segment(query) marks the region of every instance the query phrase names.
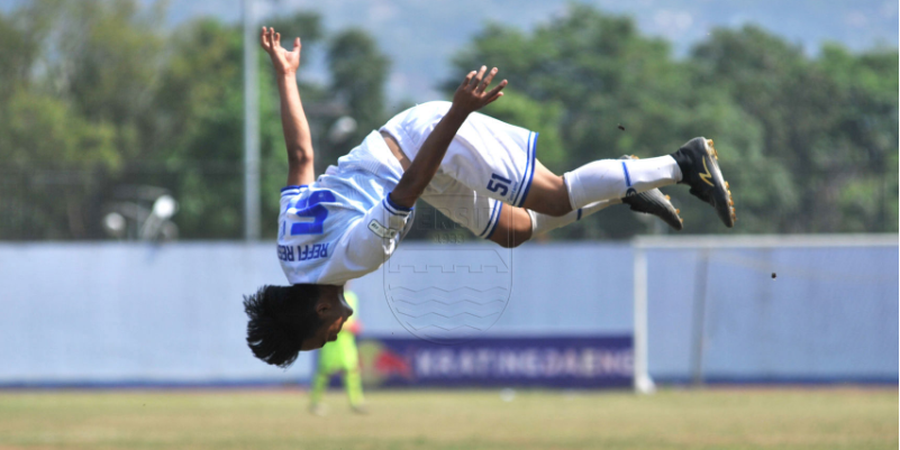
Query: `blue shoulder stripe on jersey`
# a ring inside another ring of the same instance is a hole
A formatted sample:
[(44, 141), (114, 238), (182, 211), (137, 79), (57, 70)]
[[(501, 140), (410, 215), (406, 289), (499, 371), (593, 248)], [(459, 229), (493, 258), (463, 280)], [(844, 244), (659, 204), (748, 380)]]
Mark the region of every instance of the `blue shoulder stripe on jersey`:
[(483, 238), (494, 223), (495, 219), (499, 219), (499, 216), (496, 214), (502, 202), (496, 201), (491, 211), (491, 214), (485, 228), (478, 236)]
[(307, 185), (300, 186), (289, 186), (281, 189), (281, 197), (287, 197), (294, 196), (300, 194), (303, 190), (307, 188)]
[(523, 184), (520, 188), (521, 196), (516, 206), (521, 207), (524, 203), (530, 189), (532, 183), (535, 167), (536, 149), (539, 133), (533, 131), (529, 140), (529, 149), (528, 162), (525, 175), (527, 182), (523, 177)]
[(502, 211), (503, 203), (498, 201), (499, 207), (497, 214), (496, 220), (495, 220), (493, 225), (490, 230), (490, 231), (485, 238), (485, 239), (489, 239), (491, 238), (499, 223), (500, 217), (502, 213)]
[(382, 203), (385, 209), (390, 213), (394, 215), (407, 217), (411, 211), (411, 209), (404, 211), (399, 211), (395, 209), (391, 206), (390, 202), (386, 196)]

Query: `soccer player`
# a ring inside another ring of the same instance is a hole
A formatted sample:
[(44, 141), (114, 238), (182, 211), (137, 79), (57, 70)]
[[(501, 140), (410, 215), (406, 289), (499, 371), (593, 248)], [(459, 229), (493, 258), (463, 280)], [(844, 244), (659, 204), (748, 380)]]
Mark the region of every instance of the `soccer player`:
[(411, 223), (412, 208), (419, 198), (442, 210), (450, 210), (452, 219), (477, 235), (506, 247), (515, 247), (538, 234), (565, 225), (615, 204), (626, 202), (634, 209), (655, 214), (680, 228), (680, 217), (656, 188), (677, 183), (689, 184), (691, 193), (714, 207), (725, 226), (733, 227), (735, 218), (731, 195), (719, 169), (711, 139), (694, 138), (670, 155), (645, 159), (597, 160), (559, 176), (546, 169), (535, 157), (538, 134), (475, 112), (501, 97), (507, 80), (489, 88), (498, 71), (484, 66), (467, 74), (450, 101), (425, 103), (398, 114), (316, 179), (309, 126), (301, 102), (296, 79), (301, 47), (300, 38), (295, 39), (292, 52), (280, 47), (280, 33), (263, 27), (261, 45), (270, 56), (277, 78), (289, 164), (287, 186), (281, 193), (278, 239), (278, 257), (291, 286), (264, 286), (243, 301), (249, 318), (247, 341), (255, 356), (270, 364), (288, 367), (301, 351), (316, 349), (335, 339), (352, 311), (344, 299), (343, 284), (378, 269), (394, 252)]
[[(332, 374), (341, 371), (351, 408), (355, 412), (363, 414), (367, 412), (364, 403), (356, 337), (361, 330), (361, 323), (351, 316), (344, 324), (343, 328), (338, 334), (336, 340), (325, 345), (319, 350), (316, 372), (313, 378), (310, 396), (310, 411), (317, 415), (324, 415), (325, 411), (321, 401), (322, 395), (326, 388)], [(354, 292), (344, 291), (344, 297), (351, 309), (357, 310), (358, 300)]]

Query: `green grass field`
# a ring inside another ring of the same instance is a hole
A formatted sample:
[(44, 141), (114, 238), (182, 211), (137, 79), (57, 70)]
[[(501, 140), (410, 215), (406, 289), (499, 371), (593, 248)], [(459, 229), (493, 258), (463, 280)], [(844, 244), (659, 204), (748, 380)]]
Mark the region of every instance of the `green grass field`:
[(325, 398), (330, 410), (326, 417), (311, 416), (307, 411), (307, 394), (299, 390), (35, 391), (0, 391), (0, 449), (34, 448), (119, 449), (462, 449), (480, 448), (523, 449), (740, 449), (752, 448), (795, 449), (898, 449), (898, 393), (897, 389), (841, 388), (766, 388), (714, 389), (698, 390), (664, 390), (652, 396), (638, 396), (625, 392), (518, 391), (513, 401), (502, 401), (498, 390), (470, 391), (384, 391), (367, 393), (371, 413), (363, 417), (350, 413), (345, 397), (336, 391)]

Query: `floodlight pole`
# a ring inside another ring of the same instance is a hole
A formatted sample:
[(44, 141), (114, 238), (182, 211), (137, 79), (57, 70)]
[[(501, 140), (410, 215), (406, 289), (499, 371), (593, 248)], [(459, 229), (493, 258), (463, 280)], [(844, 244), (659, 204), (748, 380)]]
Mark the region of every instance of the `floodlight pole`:
[(245, 241), (257, 241), (260, 236), (260, 172), (259, 155), (260, 151), (259, 132), (258, 81), (256, 53), (256, 27), (253, 0), (243, 0), (244, 62), (244, 156), (244, 207)]

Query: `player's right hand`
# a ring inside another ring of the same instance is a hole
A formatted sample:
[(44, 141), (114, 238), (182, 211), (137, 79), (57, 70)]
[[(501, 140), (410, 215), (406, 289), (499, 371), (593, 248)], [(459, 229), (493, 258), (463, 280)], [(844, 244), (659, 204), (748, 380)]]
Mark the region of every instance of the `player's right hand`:
[(300, 60), (301, 42), (299, 37), (295, 38), (293, 51), (288, 51), (281, 46), (280, 41), (281, 35), (272, 28), (262, 27), (262, 32), (260, 38), (262, 48), (269, 54), (275, 69), (279, 74), (295, 74), (299, 66)]
[(472, 71), (468, 73), (463, 82), (459, 87), (453, 97), (453, 106), (467, 113), (473, 112), (500, 98), (504, 94), (500, 91), (509, 83), (504, 79), (495, 87), (489, 91), (485, 92), (494, 78), (498, 71), (497, 67), (492, 68), (485, 77), (487, 66), (483, 66), (477, 71)]

